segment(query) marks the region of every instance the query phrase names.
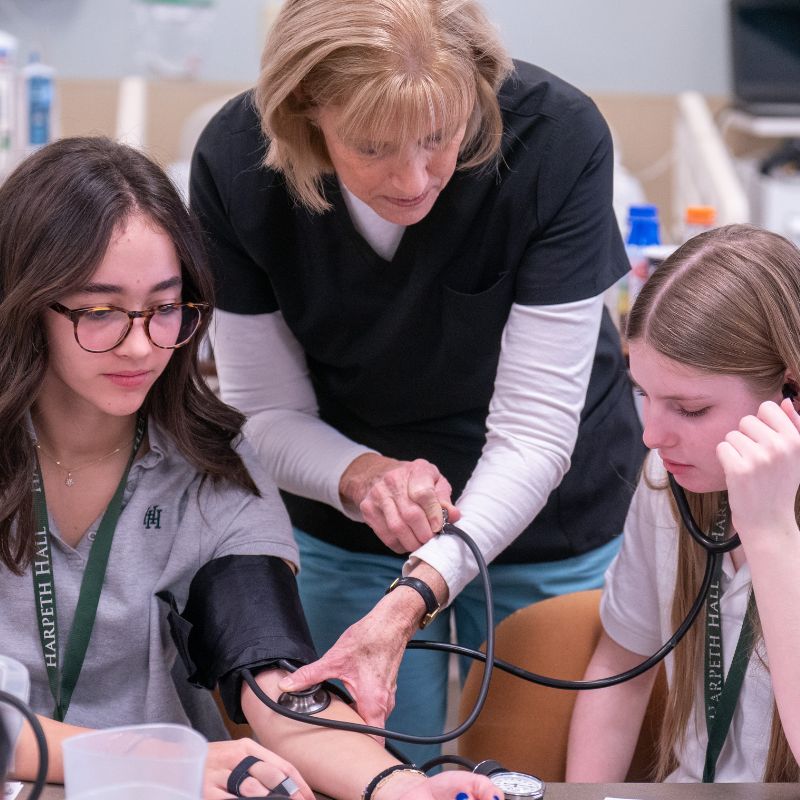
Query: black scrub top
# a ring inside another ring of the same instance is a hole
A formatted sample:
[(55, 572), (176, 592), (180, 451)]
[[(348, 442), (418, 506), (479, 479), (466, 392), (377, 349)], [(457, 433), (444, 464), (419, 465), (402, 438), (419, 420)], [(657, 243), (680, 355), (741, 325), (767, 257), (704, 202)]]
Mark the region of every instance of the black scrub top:
[[(608, 128), (592, 101), (573, 87), (536, 66), (515, 61), (515, 69), (498, 94), (505, 127), (498, 165), (455, 173), (424, 220), (408, 227), (391, 262), (379, 257), (355, 229), (334, 175), (324, 179), (324, 191), (334, 210), (320, 215), (301, 208), (291, 197), (280, 174), (262, 165), (267, 147), (250, 91), (233, 99), (218, 112), (199, 139), (192, 165), (190, 201), (208, 236), (219, 308), (244, 315), (279, 311), (304, 350), (322, 419), (354, 440), (400, 460), (424, 458), (437, 465), (459, 495), (480, 456), (504, 327), (512, 304), (539, 305), (566, 303), (599, 295), (629, 269), (612, 206), (612, 145)], [(599, 546), (620, 533), (644, 453), (618, 334), (605, 310), (571, 467), (536, 519), (495, 561), (500, 564), (559, 560)], [(352, 521), (326, 504), (283, 493), (294, 525), (312, 535), (352, 551), (391, 554), (366, 525)]]

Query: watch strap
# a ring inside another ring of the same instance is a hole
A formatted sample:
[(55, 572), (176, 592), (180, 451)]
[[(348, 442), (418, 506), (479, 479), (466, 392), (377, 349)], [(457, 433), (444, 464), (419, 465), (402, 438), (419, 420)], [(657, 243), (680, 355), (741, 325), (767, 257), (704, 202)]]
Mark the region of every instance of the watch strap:
[(425, 605), (426, 612), (419, 624), (420, 629), (424, 629), (440, 612), (441, 608), (432, 589), (423, 580), (410, 576), (403, 576), (395, 579), (386, 590), (385, 594), (388, 594), (399, 586), (406, 586), (415, 590), (421, 597)]

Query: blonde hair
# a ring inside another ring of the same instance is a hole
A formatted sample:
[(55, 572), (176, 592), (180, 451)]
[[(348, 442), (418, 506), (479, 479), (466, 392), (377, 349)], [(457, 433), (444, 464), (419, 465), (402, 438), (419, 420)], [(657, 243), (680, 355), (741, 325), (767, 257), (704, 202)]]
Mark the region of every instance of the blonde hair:
[(264, 134), (270, 140), (264, 163), (282, 173), (293, 196), (310, 210), (321, 212), (331, 208), (322, 191), (322, 177), (334, 171), (322, 135), (313, 118), (314, 108), (333, 106), (341, 111), (341, 131), (367, 141), (405, 141), (423, 139), (436, 129), (452, 136), (467, 120), (466, 131), (460, 150), (459, 170), (489, 164), (499, 151), (502, 135), (502, 120), (496, 92), (514, 67), (495, 30), (474, 0), (286, 0), (266, 41), (254, 99)]
[[(740, 376), (765, 398), (779, 389), (787, 369), (800, 378), (800, 251), (784, 237), (750, 225), (732, 225), (701, 234), (683, 245), (659, 268), (644, 287), (629, 315), (627, 339), (642, 341), (666, 357), (708, 373)], [(661, 730), (655, 780), (662, 780), (675, 768), (675, 754), (682, 745), (695, 703), (697, 676), (703, 668), (702, 615), (674, 653), (674, 671)], [(706, 559), (705, 552), (689, 536), (670, 497), (679, 532), (677, 577), (671, 613), (675, 627), (684, 619), (700, 585)], [(795, 782), (800, 780), (800, 771), (782, 729), (777, 708), (773, 707), (771, 738), (763, 778), (766, 782)], [(686, 492), (689, 505), (700, 528), (709, 531), (720, 510), (723, 497), (721, 492), (701, 494)], [(795, 513), (800, 520), (800, 506), (796, 505)], [(655, 488), (667, 490), (666, 483)]]

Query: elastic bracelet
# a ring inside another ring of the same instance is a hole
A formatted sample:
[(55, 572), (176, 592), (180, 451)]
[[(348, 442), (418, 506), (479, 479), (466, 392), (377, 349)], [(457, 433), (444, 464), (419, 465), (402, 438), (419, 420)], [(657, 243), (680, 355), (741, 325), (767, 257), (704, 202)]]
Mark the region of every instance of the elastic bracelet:
[(398, 772), (408, 772), (417, 774), (423, 777), (426, 777), (424, 772), (409, 764), (396, 764), (385, 769), (376, 775), (364, 789), (361, 796), (361, 800), (372, 800), (373, 794), (379, 790), (391, 777), (394, 774)]
[(385, 594), (388, 594), (399, 586), (406, 586), (415, 590), (420, 596), (425, 604), (426, 612), (419, 624), (420, 629), (424, 629), (440, 612), (441, 608), (432, 589), (423, 581), (417, 578), (408, 576), (395, 579), (386, 590)]

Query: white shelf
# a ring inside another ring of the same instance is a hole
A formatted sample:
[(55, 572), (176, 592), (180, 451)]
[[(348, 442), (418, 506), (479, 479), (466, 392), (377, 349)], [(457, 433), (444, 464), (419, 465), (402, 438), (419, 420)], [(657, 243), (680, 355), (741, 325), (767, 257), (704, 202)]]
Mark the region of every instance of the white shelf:
[(735, 109), (726, 109), (721, 116), (720, 121), (723, 130), (737, 130), (753, 136), (767, 138), (800, 137), (800, 116), (777, 117), (773, 116), (759, 116)]

